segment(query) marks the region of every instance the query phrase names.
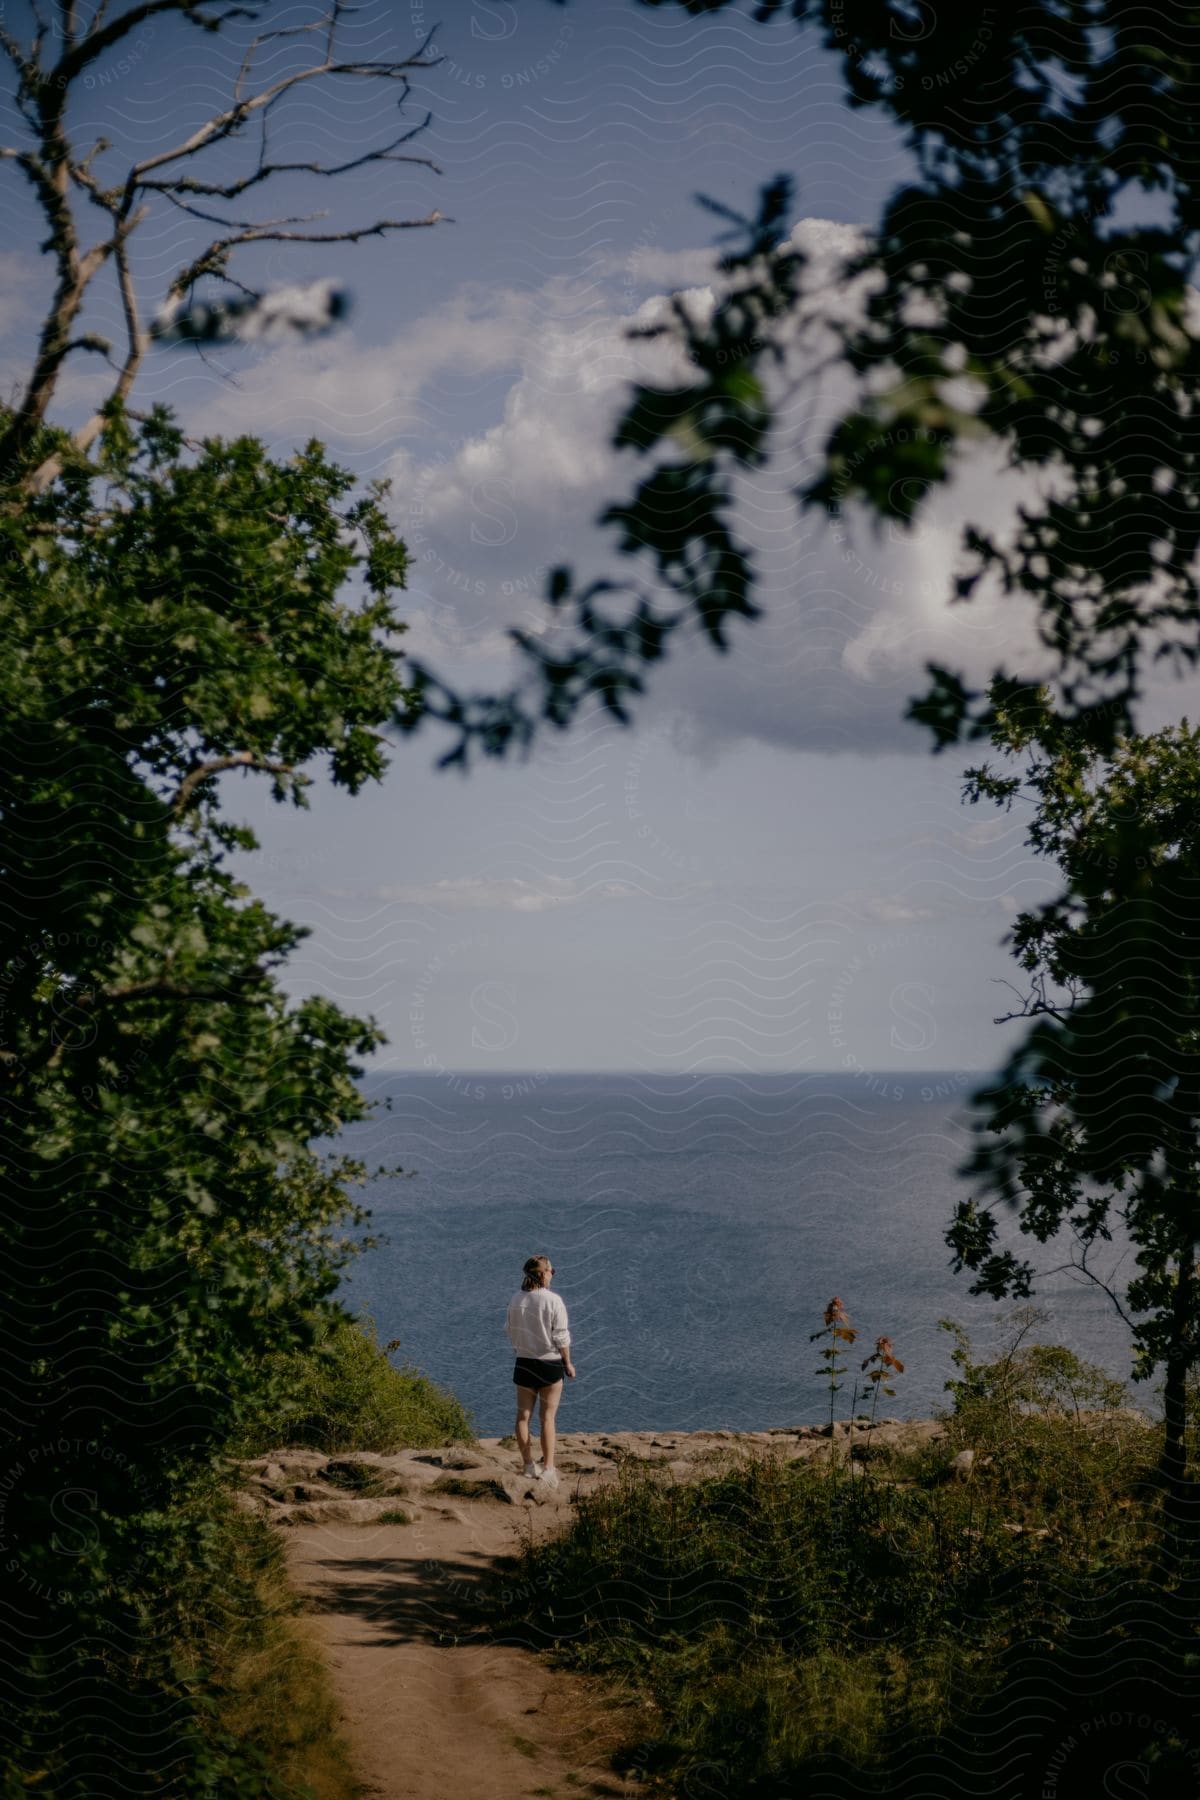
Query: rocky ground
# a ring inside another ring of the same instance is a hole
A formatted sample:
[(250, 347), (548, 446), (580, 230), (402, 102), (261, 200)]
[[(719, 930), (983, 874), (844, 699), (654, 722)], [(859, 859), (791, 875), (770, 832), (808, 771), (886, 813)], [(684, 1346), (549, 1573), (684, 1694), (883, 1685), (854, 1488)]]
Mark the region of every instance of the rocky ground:
[[(622, 1463), (637, 1462), (666, 1467), (679, 1479), (699, 1476), (730, 1456), (745, 1452), (768, 1454), (790, 1461), (829, 1454), (830, 1430), (828, 1425), (779, 1428), (760, 1432), (703, 1431), (680, 1433), (662, 1432), (560, 1433), (556, 1458), (561, 1480), (557, 1491), (521, 1474), (521, 1461), (511, 1439), (484, 1438), (476, 1445), (380, 1454), (359, 1451), (333, 1456), (317, 1451), (284, 1448), (245, 1464), (243, 1500), (284, 1526), (376, 1522), (402, 1511), (410, 1524), (462, 1502), (487, 1502), (533, 1509), (559, 1521), (575, 1497), (614, 1480)], [(839, 1421), (833, 1431), (835, 1454), (843, 1456), (868, 1443), (881, 1446), (939, 1440), (945, 1428), (933, 1421), (904, 1421), (888, 1418), (868, 1428)]]

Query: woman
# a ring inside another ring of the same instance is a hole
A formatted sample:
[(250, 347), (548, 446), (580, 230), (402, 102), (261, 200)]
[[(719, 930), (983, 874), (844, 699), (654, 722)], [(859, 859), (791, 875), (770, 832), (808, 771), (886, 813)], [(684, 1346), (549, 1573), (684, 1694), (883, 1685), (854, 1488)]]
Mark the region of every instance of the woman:
[[(555, 1272), (546, 1255), (535, 1255), (525, 1261), (521, 1288), (508, 1306), (506, 1329), (517, 1358), (513, 1378), (517, 1388), (516, 1438), (523, 1458), (523, 1475), (540, 1480), (551, 1489), (558, 1486), (559, 1478), (555, 1463), (555, 1417), (562, 1392), (563, 1376), (574, 1380), (576, 1373), (570, 1354), (570, 1337), (566, 1305), (549, 1287)], [(530, 1425), (533, 1408), (540, 1397), (541, 1469), (533, 1461)]]

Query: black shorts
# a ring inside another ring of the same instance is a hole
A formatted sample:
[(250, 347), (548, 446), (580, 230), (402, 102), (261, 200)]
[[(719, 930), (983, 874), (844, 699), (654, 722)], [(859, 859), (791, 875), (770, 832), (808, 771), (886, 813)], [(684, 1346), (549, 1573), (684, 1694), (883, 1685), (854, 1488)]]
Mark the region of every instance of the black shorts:
[(561, 1358), (545, 1359), (517, 1357), (512, 1380), (515, 1384), (536, 1391), (552, 1385), (564, 1378), (564, 1367)]

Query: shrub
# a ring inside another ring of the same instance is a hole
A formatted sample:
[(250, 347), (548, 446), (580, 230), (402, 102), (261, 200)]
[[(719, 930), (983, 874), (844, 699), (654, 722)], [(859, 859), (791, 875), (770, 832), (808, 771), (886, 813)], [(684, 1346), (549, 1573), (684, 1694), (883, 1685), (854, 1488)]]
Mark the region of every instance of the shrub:
[(396, 1369), (379, 1343), (375, 1323), (345, 1317), (324, 1331), (311, 1351), (289, 1353), (274, 1360), (272, 1375), (283, 1378), (290, 1399), (256, 1421), (239, 1445), (239, 1455), (257, 1455), (284, 1442), (334, 1452), (353, 1450), (389, 1453), (406, 1447), (430, 1447), (451, 1442), (475, 1442), (472, 1418), (456, 1398), (409, 1364)]
[(1130, 1407), (1128, 1387), (1064, 1346), (1028, 1342), (1029, 1334), (1047, 1321), (1044, 1313), (1024, 1306), (1009, 1316), (1007, 1338), (999, 1353), (989, 1361), (976, 1361), (966, 1331), (950, 1320), (940, 1322), (956, 1341), (952, 1356), (957, 1373), (947, 1384), (953, 1405), (944, 1415), (952, 1448), (974, 1448), (980, 1461), (992, 1459), (977, 1472), (985, 1488), (1025, 1518), (1036, 1512), (1044, 1522), (1076, 1538), (1093, 1527), (1102, 1537), (1114, 1495), (1131, 1491), (1152, 1472), (1161, 1448), (1161, 1429)]
[[(1062, 1347), (1027, 1344), (1033, 1322), (1021, 1314), (1015, 1337), (992, 1362), (978, 1362), (958, 1327), (947, 1437), (913, 1450), (882, 1446), (854, 1470), (833, 1456), (791, 1463), (736, 1451), (706, 1480), (678, 1481), (659, 1468), (622, 1466), (615, 1484), (578, 1500), (566, 1535), (526, 1546), (520, 1577), (494, 1600), (506, 1634), (562, 1654), (578, 1666), (622, 1675), (656, 1704), (655, 1742), (631, 1748), (625, 1760), (689, 1793), (703, 1770), (702, 1792), (721, 1796), (942, 1794), (946, 1771), (970, 1765), (976, 1793), (1010, 1793), (1013, 1749), (1005, 1710), (1015, 1693), (1036, 1716), (1061, 1717), (1069, 1663), (1096, 1682), (1157, 1679), (1165, 1702), (1185, 1667), (1164, 1611), (1160, 1662), (1134, 1671), (1128, 1652), (1153, 1608), (1163, 1608), (1155, 1519), (1140, 1484), (1157, 1457), (1158, 1432), (1125, 1409), (1125, 1388)], [(948, 1479), (947, 1461), (958, 1446), (978, 1453), (969, 1480)]]
[(975, 1407), (992, 1407), (1012, 1418), (1027, 1414), (1078, 1415), (1086, 1411), (1126, 1409), (1131, 1404), (1128, 1386), (1094, 1364), (1085, 1362), (1066, 1346), (1025, 1341), (1029, 1333), (1048, 1322), (1048, 1315), (1036, 1308), (1024, 1305), (1008, 1316), (1008, 1343), (991, 1362), (975, 1362), (967, 1332), (953, 1320), (943, 1319), (938, 1324), (956, 1340), (952, 1359), (959, 1373), (945, 1385), (953, 1397), (955, 1414), (967, 1417)]

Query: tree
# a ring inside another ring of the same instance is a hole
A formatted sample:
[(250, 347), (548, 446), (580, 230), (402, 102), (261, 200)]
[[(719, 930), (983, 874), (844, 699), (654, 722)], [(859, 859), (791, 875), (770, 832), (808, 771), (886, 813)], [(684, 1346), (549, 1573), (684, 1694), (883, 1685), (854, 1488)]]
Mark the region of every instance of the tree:
[[(356, 1058), (380, 1041), (375, 1027), (319, 999), (289, 1004), (277, 975), (302, 932), (262, 907), (230, 874), (227, 853), (255, 840), (223, 815), (217, 775), (236, 768), (269, 777), (277, 797), (304, 803), (303, 763), (323, 755), (335, 783), (353, 792), (386, 767), (382, 728), (404, 695), (392, 594), (406, 563), (375, 495), (349, 498), (350, 480), (314, 446), (278, 463), (250, 438), (186, 451), (178, 431), (157, 412), (134, 433), (112, 412), (90, 471), (69, 462), (56, 482), (3, 519), (0, 800), (5, 908), (0, 926), (3, 1273), (6, 1484), (3, 1523), (9, 1675), (0, 1700), (6, 1742), (28, 1774), (49, 1766), (63, 1793), (207, 1788), (188, 1769), (196, 1716), (184, 1688), (168, 1679), (173, 1570), (204, 1547), (182, 1542), (181, 1502), (263, 1403), (266, 1354), (308, 1342), (361, 1218), (345, 1191), (363, 1168), (310, 1147), (364, 1114)], [(363, 585), (357, 605), (341, 597), (351, 575)], [(29, 1721), (46, 1713), (46, 1742)]]
[[(406, 58), (353, 57), (342, 53), (339, 39), (353, 10), (345, 0), (332, 0), (326, 12), (308, 22), (259, 31), (245, 45), (228, 103), (176, 142), (124, 166), (111, 166), (111, 143), (101, 138), (82, 151), (71, 141), (69, 105), (92, 69), (149, 19), (167, 17), (209, 33), (270, 15), (270, 1), (141, 0), (110, 17), (106, 4), (94, 5), (86, 22), (78, 0), (58, 0), (52, 28), (36, 9), (34, 37), (25, 43), (0, 19), (0, 48), (16, 76), (14, 127), (23, 141), (0, 146), (0, 160), (10, 160), (25, 178), (48, 227), (45, 245), (55, 264), (56, 282), (25, 388), (0, 429), (0, 481), (21, 473), (24, 487), (35, 490), (53, 480), (68, 453), (86, 453), (104, 429), (105, 405), (69, 438), (31, 463), (28, 458), (68, 358), (81, 351), (99, 354), (115, 366), (109, 401), (127, 401), (155, 332), (143, 316), (134, 261), (136, 234), (158, 207), (179, 212), (202, 227), (197, 252), (172, 276), (161, 299), (158, 328), (165, 331), (178, 319), (201, 282), (229, 276), (230, 262), (238, 248), (265, 243), (339, 244), (439, 223), (437, 209), (417, 218), (382, 218), (332, 229), (314, 229), (312, 216), (260, 216), (255, 204), (276, 177), (292, 173), (332, 179), (378, 163), (436, 166), (409, 147), (428, 123), (428, 116), (334, 164), (278, 157), (268, 134), (289, 96), (313, 83), (346, 81), (395, 91), (398, 111), (409, 101), (412, 75), (437, 65), (429, 37)], [(90, 288), (109, 269), (116, 275), (126, 340), (115, 361), (111, 344), (79, 326)], [(240, 174), (212, 155), (249, 138), (257, 141)], [(237, 297), (261, 306), (267, 296), (236, 280)], [(89, 243), (85, 224), (97, 211), (103, 222), (100, 235)]]
[[(1185, 1381), (1200, 1352), (1200, 1145), (1195, 1124), (1200, 1111), (1200, 732), (1184, 723), (1151, 735), (1124, 739), (1102, 758), (1076, 726), (1062, 727), (1043, 695), (1032, 689), (1020, 699), (995, 695), (993, 739), (1024, 768), (1016, 775), (983, 765), (968, 772), (966, 795), (1010, 806), (1018, 797), (1035, 807), (1027, 842), (1058, 863), (1066, 880), (1062, 895), (1017, 917), (1012, 934), (1014, 953), (1028, 983), (1019, 1014), (1033, 1022), (995, 1085), (977, 1095), (976, 1148), (965, 1169), (982, 1191), (1017, 1209), (1021, 1231), (1044, 1242), (1069, 1225), (1088, 1273), (1088, 1254), (1120, 1222), (1135, 1248), (1139, 1273), (1116, 1303), (1133, 1328), (1139, 1378), (1166, 1368), (1163, 1474), (1178, 1484), (1185, 1464)], [(1009, 1249), (997, 1249), (998, 1222), (992, 1207), (973, 1197), (959, 1203), (947, 1237), (958, 1267), (975, 1271), (974, 1293), (1029, 1295), (1035, 1270)]]
[[(841, 57), (851, 105), (882, 107), (903, 126), (919, 167), (919, 180), (896, 191), (856, 269), (876, 278), (864, 321), (845, 327), (845, 360), (871, 387), (829, 438), (825, 470), (801, 498), (828, 507), (857, 495), (875, 515), (907, 524), (965, 446), (982, 432), (1001, 441), (1013, 466), (1053, 477), (1022, 506), (1006, 538), (967, 528), (955, 599), (968, 600), (987, 578), (1033, 605), (1041, 638), (1055, 660), (1055, 704), (1103, 750), (1130, 728), (1147, 660), (1164, 654), (1193, 667), (1200, 649), (1195, 561), (1200, 542), (1195, 386), (1200, 355), (1189, 327), (1188, 281), (1200, 230), (1192, 93), (1200, 70), (1200, 22), (1188, 7), (1157, 16), (1129, 0), (1040, 0), (1019, 8), (953, 12), (906, 0), (761, 0), (753, 17), (819, 21), (827, 45)], [(989, 733), (994, 715), (987, 694), (971, 694), (952, 671), (932, 669), (933, 687), (913, 713), (933, 729), (937, 745)], [(1131, 187), (1166, 215), (1161, 224), (1138, 222)], [(676, 0), (693, 12), (720, 10), (729, 0)]]
[[(261, 121), (301, 82), (331, 76), (398, 84), (401, 100), (426, 53), (398, 62), (340, 60), (334, 42), (346, 8), (336, 0), (314, 38), (308, 26), (261, 32), (248, 45), (232, 102), (180, 145), (108, 177), (103, 144), (79, 154), (68, 139), (67, 100), (90, 66), (152, 14), (211, 30), (267, 11), (258, 4), (208, 8), (192, 0), (144, 0), (116, 16), (60, 5), (53, 62), (44, 23), (26, 47), (0, 26), (30, 143), (4, 151), (28, 179), (44, 212), (58, 281), (26, 385), (0, 419), (0, 1084), (4, 1449), (0, 1510), (7, 1661), (0, 1695), (6, 1794), (276, 1793), (271, 1776), (214, 1735), (204, 1672), (179, 1663), (179, 1571), (197, 1568), (219, 1590), (208, 1516), (192, 1500), (272, 1395), (268, 1356), (315, 1338), (365, 1216), (348, 1198), (362, 1165), (313, 1148), (367, 1110), (354, 1080), (379, 1031), (322, 1000), (288, 1001), (278, 976), (302, 931), (269, 911), (231, 873), (230, 852), (255, 848), (254, 836), (225, 813), (220, 776), (268, 778), (276, 799), (303, 806), (313, 758), (350, 794), (385, 773), (388, 723), (408, 703), (395, 601), (408, 560), (387, 519), (383, 485), (360, 492), (315, 442), (280, 460), (254, 439), (191, 441), (161, 408), (139, 416), (126, 403), (151, 337), (136, 300), (131, 243), (151, 198), (205, 222), (206, 247), (169, 283), (169, 301), (226, 269), (236, 246), (266, 240), (340, 242), (429, 220), (390, 220), (313, 234), (290, 220), (227, 219), (213, 212), (290, 166), (320, 175), (406, 158), (412, 129), (331, 169), (274, 162), (264, 147), (243, 177), (204, 177), (190, 159)], [(105, 404), (74, 434), (48, 422), (57, 384), (69, 356), (102, 347), (78, 328), (90, 285), (108, 267), (118, 278), (128, 336)], [(101, 240), (87, 247), (77, 204), (105, 219)], [(253, 69), (266, 52), (274, 74), (257, 85)], [(318, 49), (302, 67), (288, 60), (310, 42)]]

